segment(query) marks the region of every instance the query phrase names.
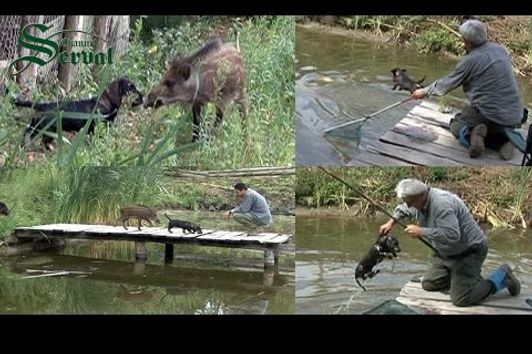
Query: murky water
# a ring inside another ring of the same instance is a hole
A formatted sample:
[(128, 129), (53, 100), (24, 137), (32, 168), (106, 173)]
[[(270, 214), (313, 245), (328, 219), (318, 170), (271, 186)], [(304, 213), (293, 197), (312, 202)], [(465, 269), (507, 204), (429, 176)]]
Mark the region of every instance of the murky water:
[[(424, 275), (431, 251), (420, 242), (406, 237), (400, 229), (396, 227), (394, 234), (399, 240), (402, 251), (396, 259), (383, 261), (376, 267), (382, 271), (375, 277), (363, 284), (368, 289), (365, 293), (354, 281), (354, 270), (358, 262), (368, 251), (373, 244), (378, 233), (378, 228), (386, 219), (369, 221), (365, 219), (333, 216), (322, 217), (298, 216), (296, 221), (297, 237), (296, 276), (296, 312), (318, 314), (359, 314), (369, 310), (386, 301), (395, 299), (403, 286), (415, 276)], [(492, 230), (487, 232), (490, 247), (487, 259), (483, 268), (483, 275), (487, 275), (499, 265), (503, 263), (508, 263), (515, 268), (515, 274), (520, 278), (523, 290), (532, 285), (532, 231), (526, 231)]]
[[(417, 80), (426, 75), (425, 84), (430, 84), (436, 79), (449, 73), (457, 62), (445, 56), (434, 54), (421, 54), (410, 48), (399, 48), (392, 45), (371, 42), (336, 34), (327, 33), (297, 26), (296, 34), (296, 163), (307, 165), (325, 165), (350, 164), (350, 160), (366, 148), (364, 139), (377, 139), (389, 130), (413, 108), (419, 101), (411, 101), (383, 113), (368, 120), (362, 125), (356, 125), (342, 131), (341, 137), (323, 137), (323, 130), (348, 121), (361, 118), (408, 97), (408, 91), (393, 91), (391, 68), (399, 67), (405, 68), (410, 77)], [(532, 86), (522, 81), (520, 85), (526, 103), (532, 106)], [(465, 99), (461, 87), (446, 96), (461, 100)], [(450, 98), (449, 103), (459, 109), (464, 104)], [(360, 136), (362, 140), (359, 146)]]
[[(272, 314), (295, 313), (294, 292), (295, 284), (293, 256), (281, 254), (280, 267), (277, 271), (263, 271), (263, 253), (248, 250), (176, 245), (174, 263), (164, 265), (164, 244), (148, 244), (148, 262), (135, 262), (135, 250), (132, 242), (82, 242), (76, 241), (67, 243), (67, 247), (58, 253), (46, 252), (27, 254), (23, 256), (0, 258), (0, 313), (35, 314)], [(277, 217), (278, 228), (288, 231), (294, 228), (294, 217)], [(68, 275), (33, 278), (26, 277), (64, 270), (76, 272)], [(212, 218), (212, 222), (220, 224), (218, 213), (201, 213), (203, 222)], [(181, 217), (194, 221), (200, 217), (198, 212), (179, 212)]]

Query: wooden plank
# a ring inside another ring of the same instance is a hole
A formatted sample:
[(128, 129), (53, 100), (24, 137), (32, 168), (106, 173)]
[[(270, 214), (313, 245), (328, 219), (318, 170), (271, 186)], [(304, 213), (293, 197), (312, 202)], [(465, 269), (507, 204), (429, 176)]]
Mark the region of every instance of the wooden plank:
[[(352, 160), (347, 165), (356, 166), (374, 166), (372, 165), (381, 166), (407, 166), (412, 165), (404, 161), (398, 160), (394, 158), (376, 153), (368, 152), (370, 151), (361, 151), (360, 153), (354, 156)], [(372, 141), (369, 145), (373, 144)]]
[(222, 241), (230, 241), (232, 242), (241, 240), (243, 237), (247, 237), (248, 234), (243, 232), (238, 231), (236, 232), (230, 232), (217, 240)]
[(271, 244), (279, 244), (284, 243), (290, 240), (291, 236), (289, 235), (280, 235), (275, 238), (270, 240), (267, 240), (262, 243)]
[(396, 300), (404, 305), (416, 307), (426, 310), (432, 313), (447, 314), (484, 314), (488, 315), (493, 314), (509, 314), (516, 315), (520, 314), (525, 315), (531, 313), (526, 311), (513, 309), (495, 308), (483, 306), (459, 307), (453, 305), (445, 302), (433, 300), (416, 299), (401, 297), (396, 298)]
[(457, 307), (453, 305), (448, 294), (440, 292), (430, 292), (423, 290), (420, 282), (409, 282), (403, 287), (397, 300), (406, 305), (419, 307), (431, 312), (442, 313), (493, 314), (497, 313), (514, 314), (532, 314), (532, 307), (528, 306), (525, 301), (531, 294), (522, 293), (519, 297), (513, 297), (503, 292), (489, 297), (485, 300), (480, 305), (467, 307)]
[(455, 150), (455, 149), (442, 145), (430, 143), (421, 143), (412, 139), (407, 136), (390, 131), (381, 138), (381, 141), (395, 145), (401, 146), (412, 149), (412, 153), (428, 153), (432, 155), (449, 159), (465, 165), (486, 166), (486, 159), (473, 159), (469, 157), (468, 152), (460, 153)]
[(279, 234), (273, 233), (260, 233), (262, 234), (254, 235), (252, 236), (256, 236), (257, 240), (261, 241), (259, 242), (264, 242), (268, 240), (272, 239), (278, 236), (279, 236)]
[[(467, 157), (469, 153), (467, 148), (459, 144), (456, 138), (452, 135), (450, 131), (441, 127), (432, 126), (430, 129), (439, 136), (436, 140), (431, 143), (443, 145), (456, 151), (456, 154), (461, 154)], [(502, 160), (499, 155), (499, 153), (490, 149), (487, 149), (479, 159), (470, 159), (473, 160), (480, 161), (485, 160), (487, 165), (520, 165), (521, 161), (520, 153), (516, 152), (514, 158), (508, 161)], [(426, 126), (425, 124), (415, 119), (409, 118), (404, 118), (391, 130), (408, 136), (408, 127), (412, 127), (412, 126), (421, 128)]]
[(404, 161), (414, 164), (418, 165), (431, 166), (456, 166), (460, 165), (460, 164), (452, 160), (447, 159), (428, 154), (412, 154), (412, 150), (402, 147), (398, 146), (394, 146), (380, 142), (375, 144), (371, 147), (376, 150), (375, 151), (384, 155), (391, 156)]
[[(444, 145), (457, 150), (460, 153), (468, 155), (469, 151), (459, 143), (449, 130), (441, 127), (433, 126), (429, 128), (438, 135), (438, 139), (432, 143)], [(498, 152), (487, 148), (486, 150), (478, 160), (488, 159), (489, 163), (486, 164), (505, 165), (520, 165), (521, 163), (520, 153), (516, 153), (513, 159), (506, 161), (501, 159)], [(427, 126), (418, 120), (410, 118), (403, 118), (392, 130), (398, 132), (405, 134), (408, 130), (408, 127), (412, 126), (421, 128)]]
[[(505, 290), (494, 295), (490, 296), (482, 302), (482, 306), (501, 308), (510, 308), (528, 311), (532, 314), (532, 307), (526, 303), (526, 299), (532, 297), (532, 293), (521, 292), (519, 296), (510, 296)], [(451, 303), (450, 295), (438, 291), (434, 292), (429, 292), (422, 289), (421, 283), (409, 282), (405, 286), (401, 291), (400, 295), (404, 297), (414, 298), (447, 302)]]
[(227, 231), (219, 230), (207, 235), (199, 236), (198, 239), (202, 239), (206, 238), (211, 239), (216, 239), (220, 238), (224, 236), (229, 232)]
[(200, 236), (199, 235), (198, 239), (217, 240), (222, 238), (228, 235), (228, 232), (226, 231), (219, 231), (211, 234)]

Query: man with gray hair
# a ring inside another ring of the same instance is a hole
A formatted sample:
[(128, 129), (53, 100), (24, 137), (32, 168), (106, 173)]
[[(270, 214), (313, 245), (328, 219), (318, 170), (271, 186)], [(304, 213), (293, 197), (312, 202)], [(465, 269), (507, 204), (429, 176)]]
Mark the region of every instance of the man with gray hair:
[(522, 123), (524, 110), (517, 82), (513, 73), (511, 59), (506, 49), (497, 43), (487, 42), (487, 30), (485, 24), (477, 20), (467, 20), (458, 28), (464, 43), (466, 54), (450, 74), (437, 80), (429, 86), (414, 91), (413, 97), (421, 99), (429, 95), (442, 96), (461, 85), (470, 102), (450, 123), (450, 129), (453, 135), (460, 140), (461, 144), (469, 148), (470, 157), (475, 158), (481, 155), (485, 148), (487, 136), (494, 148), (498, 148), (503, 159), (508, 160), (514, 156), (514, 147), (506, 134), (507, 129), (512, 129), (520, 127)]
[(380, 227), (380, 234), (387, 234), (399, 220), (411, 217), (417, 220), (420, 226), (413, 224), (406, 225), (405, 233), (412, 238), (424, 237), (437, 251), (431, 258), (431, 263), (422, 281), (422, 288), (427, 291), (437, 291), (450, 289), (450, 297), (453, 304), (457, 306), (469, 306), (477, 304), (490, 295), (507, 288), (512, 296), (518, 295), (520, 291), (520, 284), (518, 280), (513, 274), (509, 265), (505, 264), (496, 269), (486, 280), (481, 277), (481, 268), (488, 251), (487, 239), (483, 231), (476, 222), (465, 204), (457, 195), (441, 189), (428, 187), (422, 182), (416, 179), (406, 179), (399, 182), (395, 190), (398, 197), (402, 199), (404, 204), (397, 206), (394, 212), (394, 217)]

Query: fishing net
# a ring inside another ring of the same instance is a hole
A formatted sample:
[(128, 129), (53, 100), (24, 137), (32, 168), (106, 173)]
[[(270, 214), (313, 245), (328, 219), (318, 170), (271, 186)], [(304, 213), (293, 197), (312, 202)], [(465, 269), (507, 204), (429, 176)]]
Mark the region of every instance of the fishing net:
[(365, 315), (413, 315), (422, 314), (422, 313), (414, 310), (402, 304), (395, 300), (389, 300), (385, 302), (370, 310), (363, 313)]

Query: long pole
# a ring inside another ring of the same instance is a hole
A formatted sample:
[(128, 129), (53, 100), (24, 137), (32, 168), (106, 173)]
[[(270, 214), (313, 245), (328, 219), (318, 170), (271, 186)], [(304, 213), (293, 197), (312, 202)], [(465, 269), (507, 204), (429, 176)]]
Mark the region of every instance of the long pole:
[[(355, 192), (355, 193), (369, 202), (378, 209), (384, 213), (395, 221), (401, 226), (406, 228), (406, 225), (400, 221), (385, 209), (377, 203), (370, 198), (365, 195), (356, 188), (347, 183), (343, 180), (337, 176), (333, 174), (324, 168), (320, 166), (318, 166), (320, 169), (330, 176), (343, 184)], [(438, 253), (436, 249), (423, 237), (419, 237), (419, 240), (434, 251), (436, 253)]]
[(397, 106), (407, 102), (415, 98), (411, 96), (407, 98), (383, 108), (380, 110), (362, 118), (349, 122), (344, 123), (340, 125), (336, 126), (327, 129), (322, 133), (326, 134), (333, 130), (341, 128), (352, 125), (357, 123), (362, 122), (374, 116), (389, 110)]

